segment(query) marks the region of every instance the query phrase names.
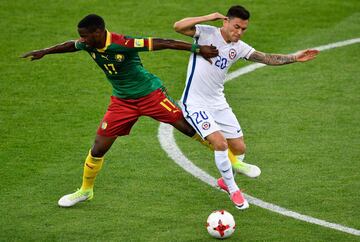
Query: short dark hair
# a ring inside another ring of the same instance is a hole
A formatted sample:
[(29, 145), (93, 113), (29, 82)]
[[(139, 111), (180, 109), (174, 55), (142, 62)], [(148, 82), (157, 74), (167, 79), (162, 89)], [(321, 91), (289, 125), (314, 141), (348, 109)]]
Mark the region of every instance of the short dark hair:
[(85, 28), (92, 32), (96, 31), (97, 29), (104, 30), (105, 28), (105, 23), (103, 18), (95, 14), (90, 14), (86, 16), (79, 22), (77, 27), (80, 28)]
[(226, 16), (231, 19), (232, 18), (236, 17), (241, 19), (244, 20), (248, 20), (250, 18), (250, 14), (248, 10), (247, 10), (243, 7), (239, 5), (235, 5), (237, 6), (232, 6), (228, 11)]

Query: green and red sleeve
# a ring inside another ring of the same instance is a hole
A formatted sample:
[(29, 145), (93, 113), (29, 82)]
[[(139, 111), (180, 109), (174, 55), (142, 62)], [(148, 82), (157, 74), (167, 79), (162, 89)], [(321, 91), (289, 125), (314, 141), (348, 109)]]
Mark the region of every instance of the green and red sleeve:
[[(97, 49), (97, 51), (102, 52), (104, 52), (109, 49), (118, 50), (120, 50), (125, 52), (129, 51), (130, 52), (153, 51), (153, 39), (150, 37), (134, 37), (122, 35), (115, 33), (114, 33), (107, 31), (107, 35), (105, 47), (101, 49)], [(88, 48), (85, 43), (81, 42), (79, 40), (75, 41), (75, 47), (80, 50), (85, 50)]]
[(152, 51), (153, 49), (153, 41), (151, 37), (134, 37), (116, 34), (117, 33), (111, 33), (111, 44), (108, 48), (118, 48), (122, 50), (123, 51), (137, 52), (144, 51)]

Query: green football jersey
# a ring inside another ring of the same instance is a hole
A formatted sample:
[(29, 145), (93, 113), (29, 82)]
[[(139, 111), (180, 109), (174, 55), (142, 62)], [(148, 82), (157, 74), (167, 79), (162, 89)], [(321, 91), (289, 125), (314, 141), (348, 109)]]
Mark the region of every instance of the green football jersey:
[(142, 64), (138, 52), (143, 51), (152, 51), (152, 38), (133, 38), (129, 36), (121, 35), (107, 31), (106, 44), (103, 49), (98, 49), (89, 47), (85, 43), (78, 41), (74, 42), (77, 49), (87, 51), (97, 64), (105, 73), (113, 88), (113, 95), (120, 98), (129, 99), (135, 99), (144, 96), (163, 86), (160, 79), (146, 70)]

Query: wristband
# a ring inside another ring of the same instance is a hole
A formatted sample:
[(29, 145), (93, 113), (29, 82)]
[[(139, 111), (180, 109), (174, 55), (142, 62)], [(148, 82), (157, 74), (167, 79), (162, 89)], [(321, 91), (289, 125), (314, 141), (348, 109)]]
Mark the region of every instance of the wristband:
[(191, 50), (190, 51), (194, 53), (198, 53), (196, 54), (200, 53), (200, 46), (198, 44), (194, 43), (193, 43), (191, 47)]

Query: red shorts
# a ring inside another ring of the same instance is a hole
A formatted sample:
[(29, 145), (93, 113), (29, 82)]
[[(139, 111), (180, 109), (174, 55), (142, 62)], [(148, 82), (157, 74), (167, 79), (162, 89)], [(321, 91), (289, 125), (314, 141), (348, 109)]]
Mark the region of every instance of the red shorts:
[(182, 117), (182, 113), (178, 106), (169, 98), (163, 90), (158, 89), (145, 96), (137, 99), (123, 99), (113, 96), (112, 96), (106, 113), (103, 118), (97, 131), (98, 135), (109, 137), (128, 135), (132, 127), (136, 122), (140, 116), (148, 116), (165, 123), (174, 123)]

